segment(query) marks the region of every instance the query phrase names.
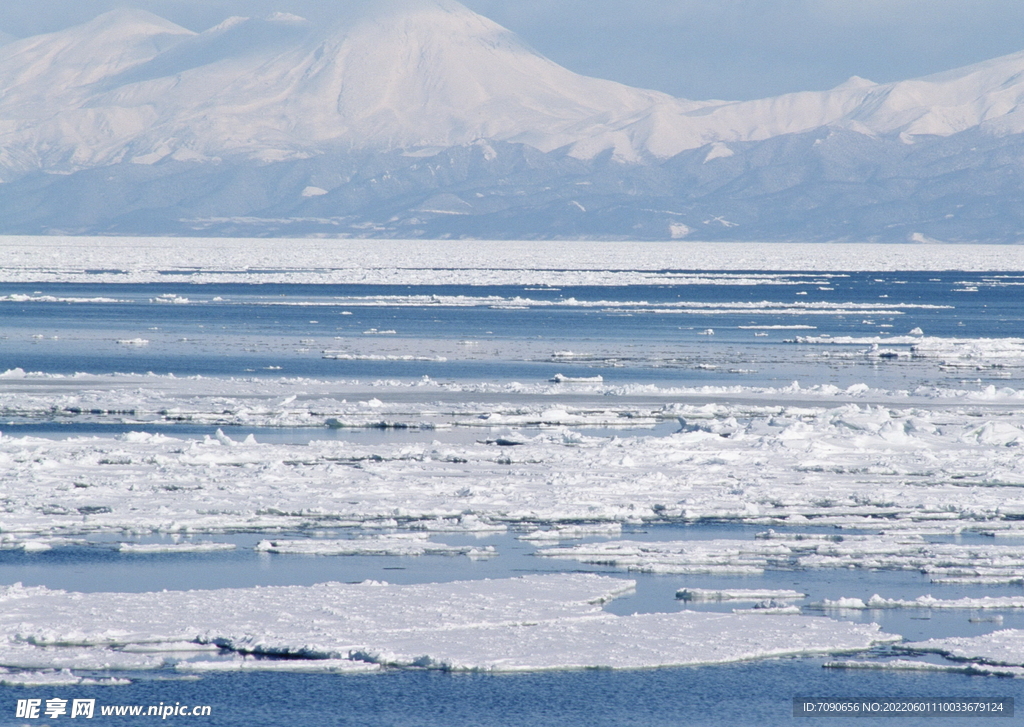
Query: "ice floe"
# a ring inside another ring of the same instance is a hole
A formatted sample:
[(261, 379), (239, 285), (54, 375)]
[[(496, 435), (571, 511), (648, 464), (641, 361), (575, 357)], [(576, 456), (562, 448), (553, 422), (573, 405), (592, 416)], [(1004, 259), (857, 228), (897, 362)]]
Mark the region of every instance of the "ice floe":
[[(33, 670), (42, 658), (61, 663), (59, 668), (104, 669), (96, 662), (109, 656), (107, 670), (151, 669), (171, 665), (183, 671), (264, 669), (349, 671), (386, 666), (499, 671), (515, 671), (595, 667), (630, 668), (721, 663), (786, 655), (856, 652), (900, 638), (880, 632), (877, 624), (857, 624), (817, 617), (729, 614), (689, 612), (616, 616), (602, 610), (600, 604), (632, 589), (634, 582), (587, 574), (558, 574), (507, 579), (403, 586), (375, 582), (157, 593), (72, 593), (17, 585), (0, 589), (0, 666)], [(219, 647), (228, 659), (181, 649), (181, 642)], [(238, 657), (245, 655), (271, 657), (259, 662)]]
[(0, 669), (0, 686), (26, 687), (85, 686), (117, 686), (126, 685), (132, 683), (128, 679), (108, 677), (104, 678), (92, 678), (77, 676), (67, 669), (47, 669), (39, 671), (23, 671), (11, 672), (5, 669)]
[(859, 598), (846, 597), (837, 599), (825, 599), (821, 602), (810, 606), (826, 609), (854, 609), (858, 610), (910, 608), (925, 609), (968, 609), (972, 610), (995, 609), (1024, 609), (1024, 597), (1013, 596), (1003, 597), (993, 597), (989, 596), (977, 598), (966, 597), (958, 599), (946, 599), (936, 598), (930, 595), (921, 596), (915, 599), (888, 599), (875, 594), (866, 601)]
[(887, 660), (843, 660), (826, 662), (823, 667), (833, 669), (885, 670), (931, 672), (960, 673), (971, 675), (981, 675), (1005, 677), (1024, 677), (1024, 668), (1009, 666), (990, 666), (982, 664), (940, 664), (929, 662), (906, 659), (889, 659)]
[[(977, 664), (1019, 667), (1024, 667), (1024, 630), (1014, 629), (1004, 629), (979, 636), (965, 637), (952, 637), (900, 644), (898, 649), (918, 653), (937, 653), (954, 660), (964, 662), (973, 662)], [(1024, 675), (1023, 669), (1016, 675)]]
[[(940, 576), (979, 576), (1018, 579), (1024, 576), (1024, 546), (930, 542), (919, 534), (891, 535), (806, 535), (795, 533), (767, 533), (753, 540), (728, 539), (654, 542), (621, 540), (577, 545), (540, 548), (535, 555), (616, 567), (635, 572), (678, 574), (759, 574), (767, 570), (859, 568), (863, 569), (912, 570)], [(924, 597), (915, 602), (889, 601), (876, 597), (877, 607), (926, 606), (933, 602), (936, 608), (979, 608), (987, 599), (972, 599), (968, 605)], [(826, 603), (829, 608), (872, 608), (860, 599), (852, 598)], [(1024, 599), (1020, 599), (1020, 606), (1011, 606), (1016, 600), (998, 599), (1001, 607), (1024, 607)]]
[(123, 553), (136, 554), (177, 553), (195, 553), (216, 552), (236, 549), (236, 545), (231, 543), (193, 542), (163, 543), (133, 543), (123, 542), (118, 544), (118, 550)]
[[(863, 354), (870, 357), (895, 359), (899, 358), (944, 359), (951, 365), (957, 362), (968, 363), (972, 365), (990, 363), (1024, 363), (1024, 338), (949, 338), (926, 336), (917, 328), (907, 336), (801, 336), (794, 339), (797, 344), (825, 344), (831, 346), (871, 346)], [(899, 345), (903, 348), (892, 348)]]
[(569, 540), (574, 539), (597, 537), (611, 538), (620, 536), (622, 532), (622, 523), (592, 523), (590, 524), (557, 525), (548, 529), (531, 531), (517, 537), (521, 540), (536, 542)]
[(261, 552), (318, 555), (385, 555), (408, 556), (431, 555), (466, 555), (472, 558), (481, 558), (495, 556), (496, 552), (493, 546), (478, 548), (470, 546), (452, 546), (431, 542), (427, 534), (417, 533), (372, 536), (355, 539), (299, 539), (261, 540), (255, 548)]
[(799, 600), (806, 598), (806, 594), (798, 591), (786, 589), (716, 589), (682, 588), (676, 591), (676, 598), (685, 601), (759, 601), (773, 599), (779, 601)]

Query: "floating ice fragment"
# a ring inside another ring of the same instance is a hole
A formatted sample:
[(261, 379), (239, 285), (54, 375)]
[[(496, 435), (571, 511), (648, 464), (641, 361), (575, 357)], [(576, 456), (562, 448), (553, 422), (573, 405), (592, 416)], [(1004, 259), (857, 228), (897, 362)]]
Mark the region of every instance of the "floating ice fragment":
[(619, 537), (622, 532), (622, 523), (593, 523), (589, 524), (559, 525), (547, 530), (539, 530), (518, 536), (520, 540), (535, 542), (567, 540), (594, 537)]
[(798, 606), (774, 599), (767, 599), (756, 604), (752, 608), (734, 609), (731, 611), (735, 614), (774, 615), (801, 615), (802, 609)]
[(23, 687), (88, 686), (118, 686), (131, 684), (131, 680), (120, 678), (102, 678), (96, 679), (77, 676), (67, 669), (54, 670), (54, 669), (39, 671), (0, 672), (0, 686)]
[[(760, 573), (767, 569), (790, 570), (794, 568), (848, 568), (914, 570), (942, 576), (1024, 576), (1024, 547), (981, 544), (947, 543), (928, 543), (919, 535), (857, 535), (789, 534), (768, 532), (751, 541), (723, 539), (700, 541), (619, 541), (537, 549), (535, 555), (617, 567), (640, 572), (689, 574), (710, 573)], [(861, 599), (842, 599), (842, 604), (835, 602), (833, 607), (852, 608), (868, 608)]]
[(767, 599), (773, 599), (778, 601), (806, 599), (806, 594), (798, 591), (783, 589), (716, 589), (682, 588), (676, 591), (676, 598), (685, 601), (724, 601), (728, 600), (741, 601), (759, 601)]
[(187, 304), (191, 302), (188, 298), (176, 295), (177, 294), (162, 294), (150, 300), (150, 302), (157, 303), (182, 304)]
[(343, 540), (311, 539), (263, 540), (256, 545), (256, 551), (282, 554), (331, 555), (340, 556), (363, 555), (385, 556), (458, 555), (487, 556), (497, 553), (492, 545), (482, 549), (469, 546), (452, 546), (431, 542), (428, 534), (407, 533)]
[(828, 609), (889, 609), (908, 608), (931, 609), (969, 609), (973, 610), (996, 609), (1024, 609), (1024, 597), (1011, 596), (1007, 597), (984, 597), (976, 598), (966, 597), (958, 599), (939, 599), (927, 594), (912, 600), (904, 599), (888, 599), (875, 594), (866, 602), (858, 598), (842, 598), (834, 600), (825, 599), (820, 603), (810, 605)]
[(403, 527), (415, 531), (488, 534), (493, 533), (506, 532), (508, 528), (504, 523), (496, 523), (476, 515), (466, 513), (454, 518), (433, 518), (407, 522)]
[[(1024, 667), (1024, 630), (1014, 629), (1005, 629), (974, 637), (954, 637), (901, 644), (896, 648), (913, 653), (937, 653), (958, 661), (969, 661), (977, 664)], [(1016, 675), (1024, 675), (1023, 669)]]
[(229, 660), (178, 662), (174, 667), (176, 671), (201, 674), (223, 672), (255, 672), (328, 673), (367, 673), (380, 671), (382, 665), (349, 659), (277, 659), (240, 657)]
[(555, 383), (602, 383), (604, 378), (600, 375), (590, 377), (573, 377), (557, 373), (550, 380)]
[(231, 543), (190, 542), (176, 543), (129, 543), (123, 542), (118, 544), (118, 550), (123, 553), (136, 554), (175, 553), (194, 553), (226, 551), (235, 549), (236, 545)]
[(857, 669), (963, 673), (963, 674), (1020, 677), (1024, 677), (1024, 668), (1007, 666), (1000, 667), (977, 664), (942, 664), (904, 659), (883, 660), (885, 661), (847, 660), (826, 662), (822, 667), (832, 669)]

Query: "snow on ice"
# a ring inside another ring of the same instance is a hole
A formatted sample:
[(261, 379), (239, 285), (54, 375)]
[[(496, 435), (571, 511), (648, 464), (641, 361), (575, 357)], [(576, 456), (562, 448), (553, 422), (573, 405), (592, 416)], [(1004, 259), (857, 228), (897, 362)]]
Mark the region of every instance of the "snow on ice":
[[(1005, 629), (975, 637), (953, 637), (901, 644), (899, 649), (919, 653), (937, 653), (957, 661), (966, 662), (973, 662), (980, 665), (992, 665), (1016, 667), (1024, 667), (1024, 630), (1014, 629)], [(1022, 669), (1018, 676), (1024, 676), (1024, 669)]]
[[(1024, 428), (1016, 391), (892, 393), (856, 388), (718, 388), (711, 404), (706, 390), (604, 389), (564, 401), (558, 384), (480, 386), (387, 382), (376, 385), (305, 380), (227, 380), (149, 376), (50, 377), (8, 372), (0, 409), (6, 419), (66, 417), (166, 426), (165, 434), (131, 431), (115, 438), (0, 436), (0, 480), (5, 490), (2, 532), (27, 543), (34, 537), (96, 532), (202, 532), (377, 524), (386, 520), (414, 530), (500, 531), (510, 524), (550, 526), (530, 539), (560, 539), (574, 531), (549, 528), (649, 522), (692, 522), (710, 518), (775, 526), (832, 525), (878, 532), (871, 540), (766, 539), (696, 555), (646, 551), (591, 554), (636, 566), (761, 570), (774, 558), (796, 559), (810, 567), (925, 568), (937, 578), (1022, 578), (1024, 551), (1012, 545), (930, 544), (913, 539), (931, 533), (977, 532), (1000, 536), (1024, 533), (1024, 461), (1019, 454)], [(315, 438), (305, 444), (268, 443), (218, 432), (201, 438), (172, 436), (175, 424), (327, 427), (331, 420), (379, 428), (384, 421), (437, 434), (434, 441), (385, 440), (377, 443)], [(677, 420), (681, 429), (665, 436), (628, 436), (629, 427)], [(612, 421), (625, 429), (618, 437), (589, 436), (566, 426), (609, 426)], [(452, 437), (447, 432), (462, 428), (487, 430), (485, 437)], [(416, 398), (423, 389), (444, 397), (445, 407)]]
[[(1019, 581), (1024, 575), (1024, 546), (962, 543), (933, 543), (917, 533), (864, 535), (811, 535), (795, 533), (784, 535), (765, 533), (752, 540), (729, 539), (649, 542), (624, 540), (538, 549), (538, 556), (613, 566), (629, 571), (666, 574), (716, 574), (757, 575), (769, 570), (857, 568), (918, 571), (941, 577), (946, 576), (1002, 578), (1002, 582)], [(871, 608), (859, 599), (850, 599), (841, 603), (826, 603), (830, 607)], [(911, 602), (890, 602), (888, 607), (911, 606)], [(950, 606), (948, 602), (937, 601), (937, 607), (979, 607), (975, 606)], [(1005, 601), (1001, 607), (1015, 607), (1012, 601)]]
[[(423, 285), (531, 285), (551, 287), (571, 286), (684, 285), (699, 282), (746, 285), (758, 280), (772, 285), (780, 276), (772, 271), (807, 271), (819, 279), (823, 273), (856, 271), (933, 270), (982, 271), (1024, 269), (1024, 251), (1018, 246), (996, 245), (911, 246), (876, 244), (834, 244), (830, 245), (678, 242), (632, 243), (589, 241), (583, 244), (503, 241), (497, 246), (472, 241), (445, 240), (442, 254), (437, 242), (406, 240), (395, 246), (377, 241), (347, 240), (344, 245), (325, 245), (317, 239), (278, 240), (217, 238), (206, 242), (193, 238), (78, 238), (1, 236), (0, 253), (5, 262), (0, 274), (1, 282), (224, 283), (267, 283)], [(677, 270), (682, 259), (690, 271), (745, 271), (696, 277), (693, 273), (664, 272)], [(458, 266), (443, 265), (442, 260), (458, 260)]]
[[(721, 663), (786, 655), (855, 652), (900, 638), (880, 632), (877, 624), (855, 624), (818, 617), (764, 616), (687, 612), (618, 616), (602, 611), (601, 604), (632, 589), (634, 582), (587, 574), (557, 574), (493, 580), (402, 586), (376, 582), (158, 593), (72, 593), (17, 585), (0, 589), (0, 666), (35, 670), (41, 660), (56, 668), (139, 670), (173, 665), (182, 670), (272, 668), (337, 671), (410, 666), (464, 670), (513, 671), (593, 667), (630, 668)], [(290, 657), (281, 661), (266, 660), (257, 665), (240, 656)]]
[(402, 533), (398, 534), (373, 536), (355, 539), (286, 539), (264, 540), (257, 543), (256, 550), (264, 552), (315, 555), (388, 555), (407, 556), (430, 555), (466, 555), (472, 558), (490, 557), (496, 554), (493, 546), (478, 548), (467, 546), (452, 546), (431, 542), (427, 533)]

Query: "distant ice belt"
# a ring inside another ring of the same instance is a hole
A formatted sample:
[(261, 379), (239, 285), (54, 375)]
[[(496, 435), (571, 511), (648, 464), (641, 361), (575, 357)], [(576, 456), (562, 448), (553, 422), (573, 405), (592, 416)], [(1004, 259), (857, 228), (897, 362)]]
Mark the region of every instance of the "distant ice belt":
[[(500, 245), (477, 241), (446, 240), (442, 257), (436, 242), (407, 240), (389, 242), (346, 240), (344, 245), (327, 245), (316, 239), (281, 240), (214, 238), (83, 238), (0, 236), (0, 281), (9, 282), (218, 283), (377, 284), (392, 285), (516, 285), (593, 286), (719, 284), (748, 283), (761, 276), (767, 284), (779, 278), (770, 271), (885, 271), (930, 270), (995, 271), (1024, 269), (1024, 246), (970, 245), (915, 246), (855, 243), (811, 246), (805, 243), (753, 243), (731, 244), (688, 242), (557, 242), (502, 241)], [(744, 271), (738, 274), (705, 276), (677, 272), (680, 259), (690, 271)]]
[[(691, 612), (618, 616), (600, 610), (602, 603), (633, 589), (634, 582), (589, 574), (556, 574), (505, 579), (404, 586), (375, 582), (157, 593), (72, 593), (17, 585), (0, 589), (0, 666), (18, 669), (58, 668), (127, 671), (171, 667), (184, 671), (263, 668), (289, 670), (354, 671), (375, 670), (384, 666), (493, 671), (522, 671), (596, 667), (633, 668), (712, 664), (789, 655), (855, 652), (900, 638), (880, 632), (878, 626), (791, 615), (770, 616)], [(253, 661), (253, 655), (288, 659)]]

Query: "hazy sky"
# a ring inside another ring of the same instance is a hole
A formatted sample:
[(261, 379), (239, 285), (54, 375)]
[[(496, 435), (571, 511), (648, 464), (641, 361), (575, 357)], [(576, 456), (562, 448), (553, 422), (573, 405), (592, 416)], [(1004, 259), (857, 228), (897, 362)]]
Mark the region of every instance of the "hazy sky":
[[(924, 75), (1024, 49), (1024, 3), (1019, 0), (462, 0), (464, 4), (513, 30), (540, 52), (574, 71), (692, 98), (746, 99), (792, 91), (827, 89), (855, 74), (879, 82)], [(256, 15), (278, 10), (292, 12), (314, 19), (327, 19), (345, 0), (0, 0), (0, 30), (21, 37), (81, 22), (116, 6), (142, 7), (195, 30), (204, 30), (230, 15)]]

